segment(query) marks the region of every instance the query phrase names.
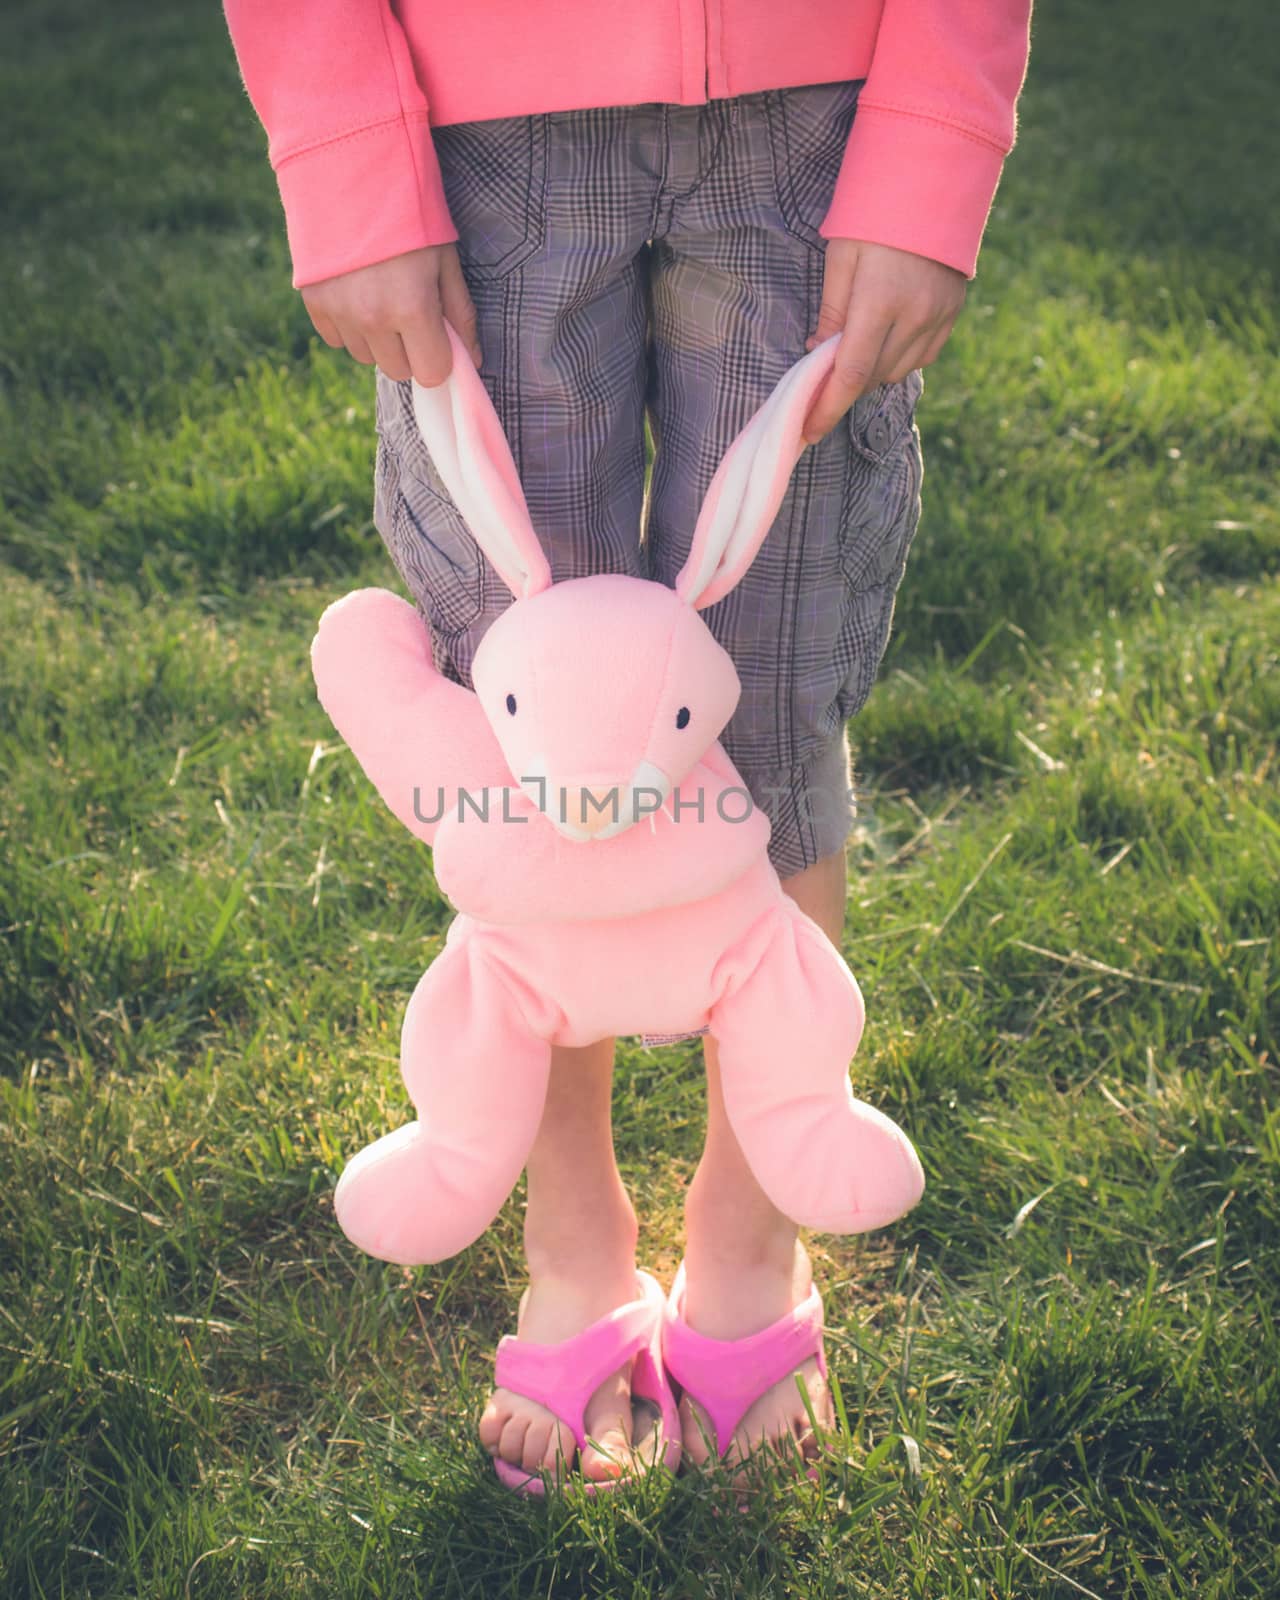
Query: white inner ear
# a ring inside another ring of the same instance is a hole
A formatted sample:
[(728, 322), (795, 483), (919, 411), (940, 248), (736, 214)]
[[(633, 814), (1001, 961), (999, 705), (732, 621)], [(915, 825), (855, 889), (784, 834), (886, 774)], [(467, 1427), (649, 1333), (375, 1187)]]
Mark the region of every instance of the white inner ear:
[(766, 407), (757, 412), (731, 447), (720, 468), (721, 486), (714, 516), (703, 530), (695, 530), (695, 542), (699, 549), (698, 565), (687, 590), (691, 603), (695, 603), (731, 552), (742, 541), (742, 510), (748, 495), (750, 478), (767, 422)]
[(760, 523), (767, 510), (767, 498), (786, 433), (787, 414), (791, 397), (809, 379), (808, 362), (802, 360), (789, 371), (733, 443), (721, 465), (723, 476), (714, 516), (705, 529), (696, 531), (694, 543), (700, 543), (699, 562), (686, 592), (693, 605), (724, 567), (735, 565), (762, 533)]
[(536, 539), (525, 505), (517, 501), (490, 459), (462, 401), (459, 387), (452, 377), (442, 384), (428, 389), (414, 381), (411, 387), (415, 419), (436, 468), (473, 537), (517, 596), (528, 596), (533, 576), (522, 543), (513, 530), (518, 526), (527, 527), (529, 539)]

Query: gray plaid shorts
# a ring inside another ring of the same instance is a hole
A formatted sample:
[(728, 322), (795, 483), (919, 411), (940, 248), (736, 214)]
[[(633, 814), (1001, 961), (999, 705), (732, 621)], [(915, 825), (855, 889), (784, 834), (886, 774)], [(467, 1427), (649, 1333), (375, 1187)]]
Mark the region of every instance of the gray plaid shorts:
[[(672, 583), (687, 554), (700, 503), (724, 450), (787, 369), (802, 356), (820, 309), (825, 244), (817, 231), (829, 204), (861, 85), (847, 83), (764, 92), (690, 108), (658, 104), (524, 116), (440, 127), (433, 131), (484, 351), (483, 379), (504, 425), (555, 580), (617, 571)], [(737, 666), (743, 695), (721, 741), (773, 826), (770, 855), (786, 878), (843, 846), (853, 812), (846, 724), (869, 695), (887, 641), (895, 597), (919, 515), (922, 466), (914, 413), (923, 380), (916, 374), (862, 396), (840, 427), (802, 457), (776, 521), (746, 578), (702, 615)], [(478, 640), (511, 598), (468, 534), (435, 472), (413, 422), (409, 385), (378, 375), (375, 522), (430, 627), (439, 669), (466, 685)], [(653, 471), (646, 490), (646, 418), (653, 442)]]

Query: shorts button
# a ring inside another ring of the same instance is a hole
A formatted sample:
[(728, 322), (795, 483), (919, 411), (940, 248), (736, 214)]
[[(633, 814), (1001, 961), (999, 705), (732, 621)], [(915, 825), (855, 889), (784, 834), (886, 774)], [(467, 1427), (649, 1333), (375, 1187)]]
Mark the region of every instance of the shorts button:
[(869, 447), (877, 453), (881, 453), (887, 449), (890, 441), (890, 427), (887, 419), (883, 414), (879, 414), (872, 419), (867, 428), (866, 441)]

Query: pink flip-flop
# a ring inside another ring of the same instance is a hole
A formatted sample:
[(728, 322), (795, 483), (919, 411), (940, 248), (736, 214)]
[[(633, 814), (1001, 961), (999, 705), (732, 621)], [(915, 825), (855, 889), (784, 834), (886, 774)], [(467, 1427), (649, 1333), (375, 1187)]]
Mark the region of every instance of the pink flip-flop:
[[(625, 1472), (615, 1479), (593, 1480), (575, 1474), (574, 1483), (588, 1493), (615, 1488), (661, 1467), (674, 1474), (681, 1454), (680, 1422), (675, 1398), (662, 1363), (662, 1329), (666, 1298), (658, 1282), (648, 1273), (637, 1270), (640, 1297), (614, 1309), (573, 1338), (555, 1343), (539, 1343), (508, 1334), (497, 1344), (495, 1383), (546, 1407), (573, 1432), (579, 1451), (586, 1445), (585, 1408), (599, 1384), (633, 1358), (631, 1385), (633, 1410), (656, 1412), (651, 1427), (660, 1430), (661, 1453), (653, 1449), (652, 1437), (638, 1441), (637, 1454), (654, 1455), (652, 1466)], [(502, 1482), (520, 1494), (545, 1495), (546, 1473), (532, 1473), (496, 1457), (493, 1466)]]
[(815, 1284), (803, 1302), (762, 1331), (738, 1340), (720, 1340), (695, 1332), (684, 1318), (685, 1266), (681, 1261), (665, 1311), (663, 1327), (663, 1359), (667, 1371), (685, 1395), (700, 1406), (712, 1425), (717, 1455), (723, 1458), (744, 1415), (761, 1395), (814, 1356), (824, 1379), (827, 1373), (823, 1335), (824, 1319), (822, 1300)]

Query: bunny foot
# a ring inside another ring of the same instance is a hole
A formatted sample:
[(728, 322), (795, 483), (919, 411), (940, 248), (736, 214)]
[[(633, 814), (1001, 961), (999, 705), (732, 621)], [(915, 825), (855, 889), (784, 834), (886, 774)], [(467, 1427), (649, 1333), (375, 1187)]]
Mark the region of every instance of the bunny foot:
[(924, 1190), (924, 1173), (910, 1140), (888, 1116), (852, 1095), (847, 1068), (860, 1040), (864, 1016), (861, 993), (839, 953), (813, 921), (797, 908), (783, 908), (770, 926), (756, 932), (756, 948), (746, 953), (712, 1014), (711, 1030), (718, 1043), (725, 1106), (729, 1122), (754, 1176), (772, 1203), (793, 1222), (820, 1231), (849, 1234), (886, 1226), (915, 1205)]
[(550, 1044), (530, 1032), (518, 991), (501, 965), (486, 954), (483, 938), (471, 937), (449, 944), (420, 980), (407, 1008), (402, 1035), (402, 1072), (419, 1119), (371, 1143), (346, 1166), (334, 1196), (338, 1221), (352, 1242), (376, 1257), (406, 1265), (439, 1262), (465, 1249), (490, 1225), (518, 1180), (539, 1127), (545, 1101), (551, 1054)]

